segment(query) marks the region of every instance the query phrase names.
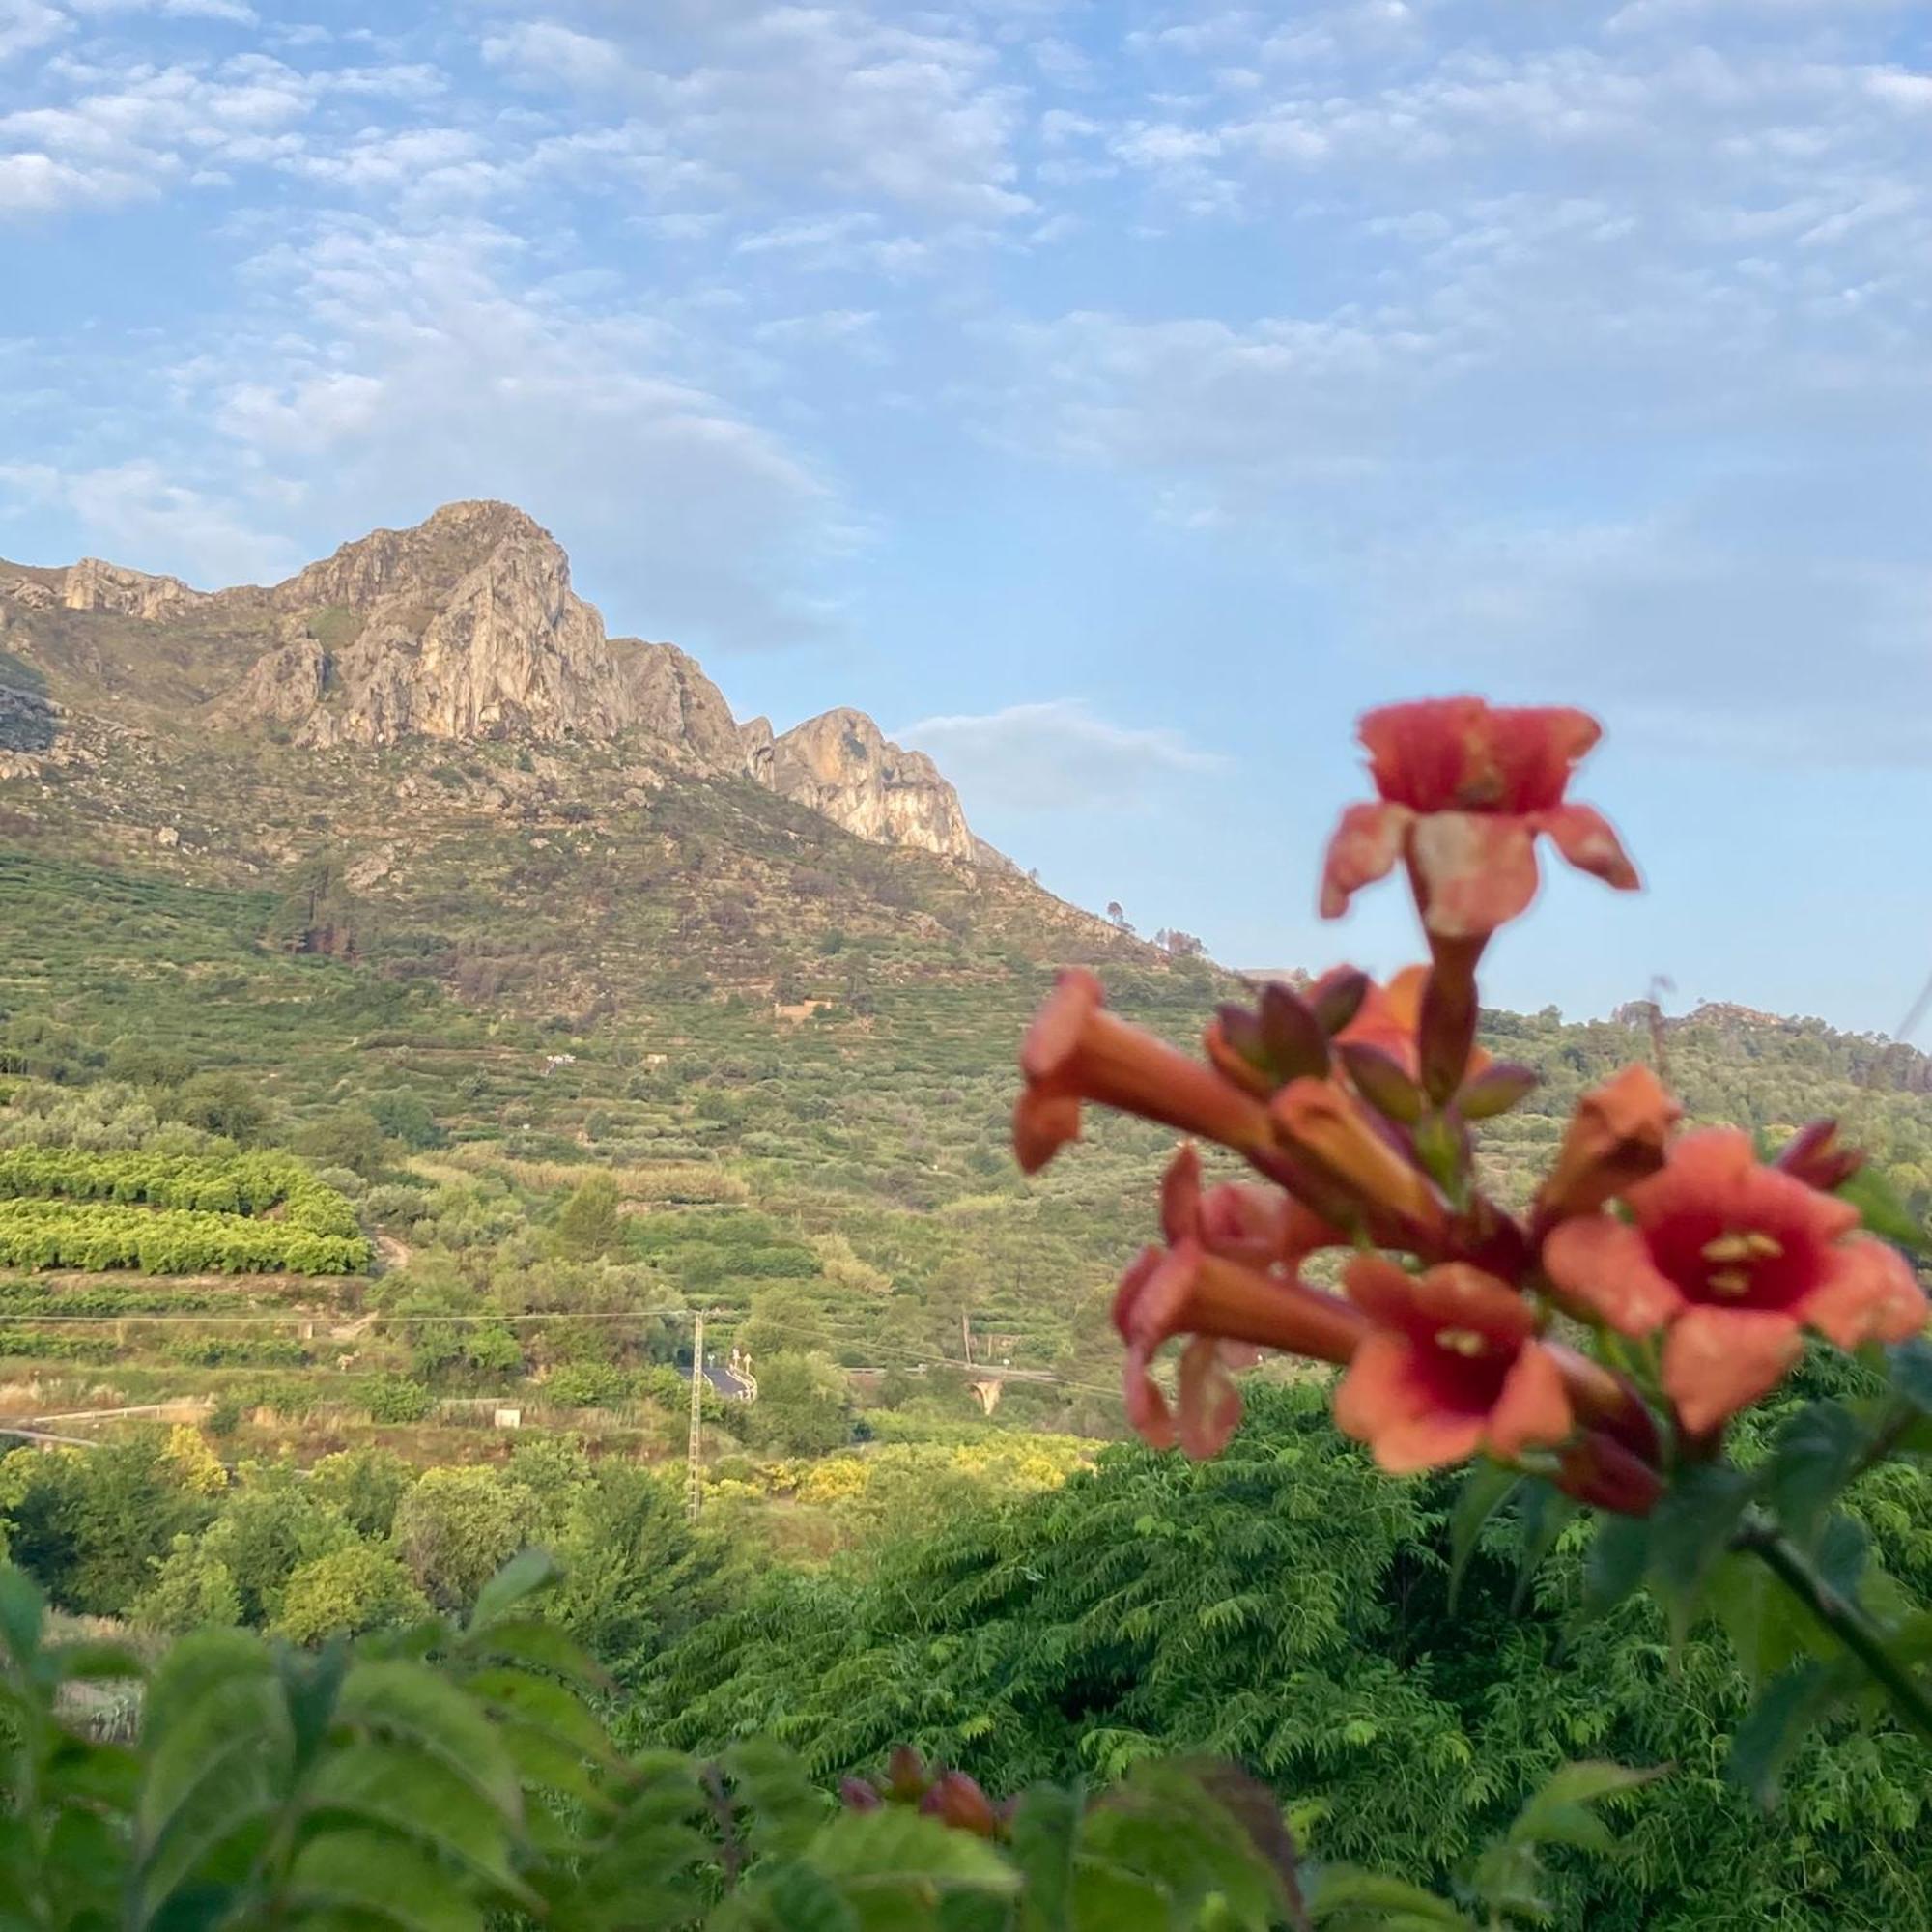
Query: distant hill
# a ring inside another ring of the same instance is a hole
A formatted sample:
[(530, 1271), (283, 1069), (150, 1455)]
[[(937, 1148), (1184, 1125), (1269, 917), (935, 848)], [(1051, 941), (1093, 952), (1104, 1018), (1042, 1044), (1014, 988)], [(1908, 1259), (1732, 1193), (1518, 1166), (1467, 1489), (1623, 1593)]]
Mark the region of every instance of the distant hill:
[[(1133, 1122), (1094, 1121), (1089, 1146), (1024, 1184), (1006, 1148), (1017, 1039), (1058, 964), (1094, 964), (1122, 1011), (1188, 1039), (1236, 978), (1051, 897), (974, 840), (943, 778), (844, 709), (775, 737), (761, 720), (740, 725), (696, 664), (673, 646), (607, 637), (550, 537), (508, 505), (456, 504), (411, 531), (376, 532), (276, 586), (207, 592), (99, 563), (0, 570), (0, 1082), (128, 1083), (162, 1120), (210, 1116), (196, 1076), (232, 1077), (267, 1110), (260, 1135), (326, 1146), (370, 1121), (427, 1122), (429, 1135), (396, 1147), (440, 1266), (475, 1285), (489, 1256), (510, 1272), (587, 1167), (629, 1175), (624, 1248), (675, 1296), (740, 1313), (772, 1278), (798, 1284), (844, 1362), (881, 1368), (938, 1358), (963, 1346), (961, 1320), (1014, 1367), (1058, 1370), (1068, 1385), (1014, 1387), (1000, 1413), (1113, 1418), (1116, 1353), (1105, 1323), (1112, 1278), (1153, 1223), (1151, 1182), (1166, 1136)], [(1695, 1114), (1782, 1131), (1815, 1112), (1843, 1111), (1919, 1198), (1932, 1198), (1932, 1065), (1907, 1047), (1710, 1008), (1663, 1030), (1670, 1069)], [(1491, 1043), (1545, 1069), (1547, 1087), (1491, 1136), (1504, 1189), (1521, 1193), (1582, 1087), (1653, 1045), (1646, 1023), (1489, 1014)], [(386, 1230), (390, 1256), (423, 1246), (410, 1220)]]

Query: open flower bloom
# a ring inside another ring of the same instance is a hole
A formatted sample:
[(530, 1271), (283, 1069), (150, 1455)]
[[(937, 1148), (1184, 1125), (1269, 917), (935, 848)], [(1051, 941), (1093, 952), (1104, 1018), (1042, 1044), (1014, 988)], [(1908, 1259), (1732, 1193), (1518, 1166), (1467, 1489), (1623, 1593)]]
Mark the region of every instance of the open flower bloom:
[(1557, 1158), (1537, 1195), (1534, 1217), (1539, 1228), (1600, 1208), (1605, 1202), (1657, 1172), (1663, 1165), (1669, 1138), (1683, 1112), (1649, 1067), (1634, 1064), (1581, 1097), (1566, 1129)]
[(1626, 1334), (1641, 1337), (1665, 1328), (1662, 1378), (1687, 1430), (1702, 1434), (1772, 1389), (1799, 1357), (1804, 1326), (1847, 1350), (1868, 1340), (1902, 1341), (1925, 1326), (1927, 1298), (1902, 1255), (1876, 1238), (1855, 1233), (1861, 1218), (1854, 1208), (1756, 1158), (1748, 1136), (1737, 1129), (1710, 1129), (1677, 1141), (1661, 1172), (1626, 1190), (1632, 1224), (1600, 1214), (1568, 1219), (1552, 1231), (1543, 1248), (1544, 1268), (1569, 1303)]
[[(1337, 1363), (1349, 1360), (1367, 1324), (1351, 1304), (1303, 1285), (1282, 1266), (1257, 1266), (1254, 1255), (1281, 1236), (1283, 1258), (1294, 1257), (1293, 1240), (1327, 1233), (1311, 1220), (1264, 1234), (1243, 1216), (1232, 1233), (1226, 1223), (1236, 1215), (1223, 1189), (1200, 1192), (1192, 1150), (1181, 1150), (1163, 1188), (1163, 1218), (1171, 1245), (1150, 1247), (1130, 1265), (1115, 1296), (1114, 1322), (1127, 1348), (1122, 1384), (1128, 1417), (1140, 1434), (1156, 1448), (1179, 1443), (1194, 1457), (1211, 1456), (1223, 1448), (1240, 1417), (1239, 1397), (1229, 1373), (1230, 1360), (1265, 1347)], [(1171, 1413), (1164, 1394), (1149, 1373), (1153, 1357), (1168, 1340), (1190, 1337), (1180, 1360), (1179, 1414)], [(1216, 1252), (1209, 1241), (1230, 1246), (1231, 1252)]]
[(1321, 889), (1321, 912), (1332, 919), (1344, 913), (1353, 893), (1406, 862), (1427, 929), (1435, 940), (1479, 940), (1527, 908), (1539, 884), (1534, 839), (1546, 833), (1569, 862), (1621, 889), (1634, 889), (1638, 877), (1611, 827), (1595, 810), (1564, 802), (1570, 773), (1602, 734), (1594, 719), (1567, 708), (1492, 708), (1477, 697), (1458, 697), (1387, 707), (1368, 713), (1359, 728), (1379, 800), (1348, 808), (1328, 848)]
[(1078, 1138), (1083, 1101), (1115, 1107), (1239, 1150), (1265, 1145), (1271, 1138), (1265, 1106), (1218, 1072), (1106, 1011), (1100, 981), (1082, 968), (1061, 972), (1054, 990), (1030, 1026), (1019, 1057), (1026, 1083), (1015, 1108), (1012, 1143), (1021, 1167), (1030, 1174), (1044, 1166), (1065, 1143)]
[(1363, 1255), (1350, 1262), (1344, 1278), (1350, 1295), (1372, 1323), (1336, 1393), (1334, 1414), (1341, 1430), (1370, 1446), (1378, 1465), (1392, 1473), (1407, 1473), (1462, 1461), (1482, 1448), (1508, 1462), (1529, 1449), (1556, 1447), (1572, 1435), (1577, 1422), (1557, 1359), (1536, 1337), (1534, 1308), (1503, 1282), (1466, 1264), (1447, 1263), (1413, 1277), (1380, 1255)]

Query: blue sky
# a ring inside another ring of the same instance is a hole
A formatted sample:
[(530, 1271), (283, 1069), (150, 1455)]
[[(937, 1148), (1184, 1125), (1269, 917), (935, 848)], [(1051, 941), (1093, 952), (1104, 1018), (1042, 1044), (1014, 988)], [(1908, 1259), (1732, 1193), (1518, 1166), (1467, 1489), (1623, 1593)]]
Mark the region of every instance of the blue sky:
[(1651, 885), (1640, 902), (1566, 880), (1494, 955), (1494, 998), (1598, 1012), (1666, 973), (1679, 989), (1881, 1029), (1896, 1022), (1932, 961), (1932, 9), (1903, 0), (1406, 0), (1245, 8), (970, 0), (940, 8), (726, 0), (0, 0), (0, 554), (47, 563), (94, 553), (206, 584), (278, 576), (348, 537), (465, 496), (509, 497), (555, 530), (613, 631), (673, 639), (699, 654), (743, 716), (856, 703), (942, 760), (980, 829), (1072, 898), (1198, 932), (1234, 964), (1399, 963), (1412, 943), (1391, 892), (1334, 929), (1311, 914), (1318, 849), (1335, 808), (1360, 788), (1349, 731), (1366, 703), (1459, 689), (1591, 705), (1611, 733), (1577, 790), (1618, 820)]

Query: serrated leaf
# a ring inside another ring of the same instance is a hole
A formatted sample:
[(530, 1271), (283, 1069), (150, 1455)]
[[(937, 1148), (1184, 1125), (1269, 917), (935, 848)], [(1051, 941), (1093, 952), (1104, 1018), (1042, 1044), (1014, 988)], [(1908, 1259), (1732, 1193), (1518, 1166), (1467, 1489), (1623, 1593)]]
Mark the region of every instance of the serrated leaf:
[(1165, 1890), (1151, 1880), (1101, 1860), (1082, 1858), (1074, 1875), (1072, 1924), (1076, 1932), (1173, 1932), (1177, 1919)]
[(1525, 1480), (1516, 1471), (1487, 1459), (1474, 1465), (1461, 1487), (1450, 1519), (1451, 1560), (1448, 1583), (1448, 1605), (1452, 1613), (1456, 1608), (1463, 1577), (1478, 1548), (1483, 1528), (1518, 1491)]
[(497, 1715), (515, 1719), (523, 1726), (544, 1730), (559, 1742), (580, 1751), (588, 1761), (613, 1762), (615, 1754), (606, 1730), (582, 1699), (559, 1683), (509, 1668), (493, 1668), (474, 1673), (466, 1680), (465, 1690)]
[(1523, 1494), (1521, 1507), (1522, 1548), (1511, 1600), (1511, 1615), (1519, 1614), (1525, 1604), (1536, 1574), (1565, 1527), (1577, 1515), (1578, 1504), (1540, 1478), (1530, 1481)]
[(0, 1638), (14, 1661), (24, 1664), (38, 1650), (44, 1609), (44, 1596), (25, 1571), (12, 1565), (0, 1565)]
[(770, 1740), (755, 1739), (739, 1742), (728, 1749), (721, 1761), (748, 1813), (747, 1833), (751, 1842), (761, 1852), (787, 1853), (803, 1850), (826, 1820), (828, 1798), (812, 1781), (795, 1753)]
[(307, 1802), (312, 1816), (353, 1821), (357, 1827), (376, 1827), (414, 1840), (465, 1865), (519, 1898), (530, 1896), (511, 1876), (509, 1842), (500, 1814), (453, 1770), (421, 1752), (387, 1745), (355, 1744), (327, 1754), (309, 1780)]
[(717, 1914), (712, 1922), (713, 1932), (859, 1932), (860, 1919), (831, 1880), (807, 1865), (789, 1862), (757, 1876)]
[(1632, 1769), (1601, 1760), (1573, 1761), (1557, 1768), (1521, 1807), (1507, 1835), (1513, 1844), (1561, 1843), (1598, 1851), (1608, 1849), (1612, 1841), (1605, 1824), (1588, 1807), (1608, 1797), (1637, 1788), (1659, 1776), (1659, 1771)]

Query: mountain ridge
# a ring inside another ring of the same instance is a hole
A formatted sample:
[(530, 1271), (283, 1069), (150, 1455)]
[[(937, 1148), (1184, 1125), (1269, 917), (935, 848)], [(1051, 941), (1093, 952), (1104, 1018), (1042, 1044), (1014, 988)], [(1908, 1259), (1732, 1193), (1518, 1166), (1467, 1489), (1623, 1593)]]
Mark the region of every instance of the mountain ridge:
[[(139, 725), (143, 713), (187, 711), (218, 731), (275, 731), (302, 749), (390, 746), (409, 740), (604, 741), (639, 731), (709, 776), (749, 778), (873, 843), (907, 846), (965, 864), (1008, 864), (971, 833), (956, 792), (925, 755), (892, 744), (866, 714), (839, 705), (777, 735), (763, 717), (741, 724), (696, 660), (673, 644), (607, 634), (600, 611), (572, 589), (568, 555), (548, 530), (515, 505), (482, 498), (444, 504), (415, 526), (369, 531), (276, 583), (204, 590), (91, 556), (65, 567), (0, 566), (0, 755), (48, 753), (62, 714), (104, 709), (114, 722)], [(105, 619), (151, 629), (116, 641), (73, 620)], [(152, 677), (156, 656), (175, 676)]]

